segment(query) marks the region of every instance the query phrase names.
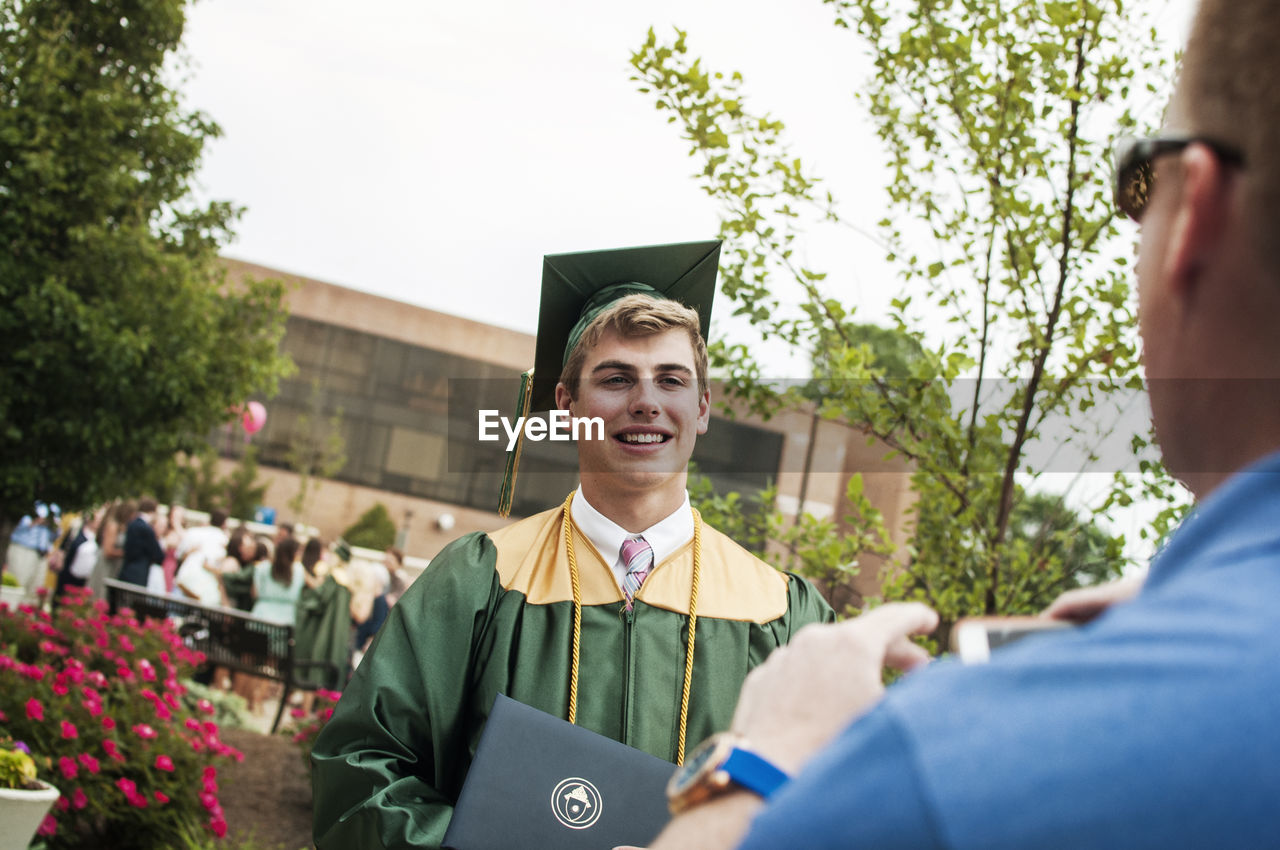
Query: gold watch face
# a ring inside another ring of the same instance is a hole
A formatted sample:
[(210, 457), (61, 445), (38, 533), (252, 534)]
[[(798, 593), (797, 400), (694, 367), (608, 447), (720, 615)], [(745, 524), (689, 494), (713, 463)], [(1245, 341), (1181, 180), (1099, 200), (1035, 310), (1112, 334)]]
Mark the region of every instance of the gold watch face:
[(738, 739), (729, 733), (720, 733), (708, 739), (691, 753), (684, 763), (673, 775), (667, 786), (668, 804), (674, 813), (702, 801), (724, 789), (728, 784), (728, 777), (719, 769)]

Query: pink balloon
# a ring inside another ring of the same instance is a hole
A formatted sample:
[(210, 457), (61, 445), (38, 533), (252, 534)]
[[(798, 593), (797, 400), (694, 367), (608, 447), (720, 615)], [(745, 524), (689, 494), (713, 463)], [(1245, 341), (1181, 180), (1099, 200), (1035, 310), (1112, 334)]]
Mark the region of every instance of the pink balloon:
[(266, 420), (267, 414), (264, 406), (260, 402), (254, 401), (250, 401), (247, 405), (243, 414), (242, 423), (244, 430), (251, 435), (256, 433), (264, 427)]

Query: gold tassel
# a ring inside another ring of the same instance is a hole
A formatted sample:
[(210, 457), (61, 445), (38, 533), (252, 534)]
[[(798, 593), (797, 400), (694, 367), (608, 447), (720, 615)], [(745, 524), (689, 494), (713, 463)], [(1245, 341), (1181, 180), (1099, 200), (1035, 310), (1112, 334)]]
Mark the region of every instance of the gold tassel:
[[(498, 514), (504, 518), (509, 516), (512, 507), (517, 470), (522, 450), (524, 429), (520, 428), (515, 448), (507, 454), (499, 499)], [(533, 368), (522, 374), (517, 406), (517, 422), (522, 422), (529, 414), (533, 381)]]

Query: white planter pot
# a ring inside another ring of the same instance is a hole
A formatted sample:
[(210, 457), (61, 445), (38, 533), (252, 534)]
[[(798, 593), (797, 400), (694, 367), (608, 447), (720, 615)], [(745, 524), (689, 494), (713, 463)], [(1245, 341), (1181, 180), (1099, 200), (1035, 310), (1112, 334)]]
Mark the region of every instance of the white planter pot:
[(42, 788), (35, 790), (16, 790), (0, 788), (0, 850), (26, 850), (47, 813), (60, 794), (59, 789), (41, 781)]
[(25, 601), (25, 596), (23, 588), (18, 586), (10, 586), (0, 585), (0, 601), (7, 603), (11, 611), (16, 611), (19, 605)]

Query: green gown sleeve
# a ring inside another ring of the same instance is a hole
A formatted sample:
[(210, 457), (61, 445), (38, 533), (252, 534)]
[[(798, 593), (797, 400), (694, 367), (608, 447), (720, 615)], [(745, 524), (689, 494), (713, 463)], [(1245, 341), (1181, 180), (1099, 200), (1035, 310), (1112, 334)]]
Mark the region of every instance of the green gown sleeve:
[(314, 837), (319, 850), (394, 848), (439, 848), (469, 759), (468, 697), (474, 663), (472, 648), (485, 627), (500, 589), (495, 568), (496, 552), (488, 536), (478, 532), (459, 539), (444, 549), (393, 608), (373, 644), (356, 671), (313, 749)]
[(788, 592), (787, 634), (780, 636), (779, 646), (789, 642), (803, 626), (813, 623), (830, 623), (835, 621), (837, 615), (812, 583), (798, 575), (788, 572), (789, 579)]

